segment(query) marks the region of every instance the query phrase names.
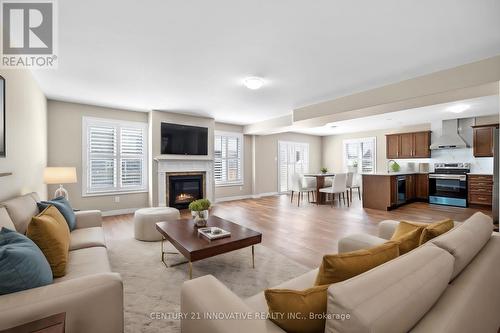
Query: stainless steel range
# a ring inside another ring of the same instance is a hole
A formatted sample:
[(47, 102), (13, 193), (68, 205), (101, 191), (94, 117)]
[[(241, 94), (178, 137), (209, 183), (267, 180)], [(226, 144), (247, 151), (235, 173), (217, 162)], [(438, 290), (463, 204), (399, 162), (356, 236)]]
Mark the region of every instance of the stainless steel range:
[(434, 172), (429, 174), (429, 202), (435, 204), (448, 205), (452, 206), (467, 207), (467, 175), (470, 171), (470, 163), (434, 163)]

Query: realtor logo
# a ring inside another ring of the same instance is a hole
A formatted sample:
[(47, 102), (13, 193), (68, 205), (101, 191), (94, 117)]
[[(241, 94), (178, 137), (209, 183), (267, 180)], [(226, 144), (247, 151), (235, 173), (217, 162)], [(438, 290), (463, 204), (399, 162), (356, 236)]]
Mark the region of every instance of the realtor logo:
[(23, 2), (24, 1), (1, 0), (1, 6), (2, 12), (1, 16), (2, 20), (2, 56), (1, 63), (2, 67), (25, 67), (48, 68), (55, 68), (57, 64), (57, 57), (55, 52), (56, 30), (55, 1), (51, 0)]

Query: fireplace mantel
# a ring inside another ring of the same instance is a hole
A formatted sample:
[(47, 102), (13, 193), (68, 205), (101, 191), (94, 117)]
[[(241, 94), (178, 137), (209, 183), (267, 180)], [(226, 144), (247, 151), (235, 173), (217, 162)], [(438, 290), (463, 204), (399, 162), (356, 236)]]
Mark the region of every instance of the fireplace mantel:
[(157, 181), (158, 201), (158, 206), (167, 206), (166, 185), (166, 174), (174, 172), (205, 172), (205, 191), (206, 198), (213, 202), (214, 202), (214, 192), (213, 169), (213, 160), (199, 159), (172, 159), (162, 156), (154, 159), (157, 163), (158, 183)]
[(214, 161), (212, 160), (214, 159), (209, 156), (183, 155), (159, 155), (152, 159), (158, 162), (163, 161)]

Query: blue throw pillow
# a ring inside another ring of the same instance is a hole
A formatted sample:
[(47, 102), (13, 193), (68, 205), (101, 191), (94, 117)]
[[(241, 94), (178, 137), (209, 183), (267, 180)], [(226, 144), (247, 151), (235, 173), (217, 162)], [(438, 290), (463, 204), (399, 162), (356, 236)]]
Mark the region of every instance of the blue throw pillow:
[(35, 243), (25, 236), (15, 231), (4, 228), (0, 229), (0, 295), (7, 294), (51, 284), (53, 280), (53, 275), (49, 263), (42, 252)]
[(39, 210), (42, 211), (51, 205), (55, 206), (64, 217), (69, 227), (70, 231), (74, 230), (76, 226), (76, 216), (71, 206), (70, 205), (68, 200), (61, 196), (48, 201), (44, 201), (37, 203)]

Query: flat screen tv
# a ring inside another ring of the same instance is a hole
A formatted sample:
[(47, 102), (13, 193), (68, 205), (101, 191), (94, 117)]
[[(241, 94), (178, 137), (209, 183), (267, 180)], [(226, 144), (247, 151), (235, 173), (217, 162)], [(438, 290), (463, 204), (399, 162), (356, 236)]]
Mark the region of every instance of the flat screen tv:
[(164, 154), (187, 155), (208, 155), (208, 128), (167, 123), (161, 123), (161, 153)]

